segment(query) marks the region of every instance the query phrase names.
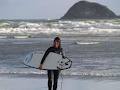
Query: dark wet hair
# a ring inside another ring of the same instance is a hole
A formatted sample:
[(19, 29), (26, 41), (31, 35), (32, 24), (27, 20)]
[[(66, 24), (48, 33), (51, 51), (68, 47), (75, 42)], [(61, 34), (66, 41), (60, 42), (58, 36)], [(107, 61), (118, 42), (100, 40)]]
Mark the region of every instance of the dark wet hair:
[(54, 44), (56, 40), (58, 42), (60, 43), (59, 48), (61, 48), (61, 41), (60, 37), (55, 37), (54, 40)]
[(59, 37), (55, 37), (54, 39), (54, 43), (56, 41), (60, 41), (60, 38)]

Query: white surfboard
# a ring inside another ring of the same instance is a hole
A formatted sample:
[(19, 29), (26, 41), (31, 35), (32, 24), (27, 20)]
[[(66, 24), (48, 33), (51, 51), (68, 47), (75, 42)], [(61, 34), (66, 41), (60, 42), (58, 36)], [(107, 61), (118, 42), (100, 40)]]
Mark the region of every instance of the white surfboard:
[[(58, 70), (58, 69), (62, 70), (70, 68), (72, 64), (72, 61), (66, 57), (67, 58), (62, 58), (62, 55), (56, 53), (50, 52), (46, 58), (43, 64), (43, 68), (42, 66), (43, 70)], [(42, 54), (37, 52), (33, 52), (29, 54), (28, 54), (25, 59), (24, 62), (24, 64), (30, 67), (37, 68), (39, 68), (41, 60), (42, 60), (44, 54)]]

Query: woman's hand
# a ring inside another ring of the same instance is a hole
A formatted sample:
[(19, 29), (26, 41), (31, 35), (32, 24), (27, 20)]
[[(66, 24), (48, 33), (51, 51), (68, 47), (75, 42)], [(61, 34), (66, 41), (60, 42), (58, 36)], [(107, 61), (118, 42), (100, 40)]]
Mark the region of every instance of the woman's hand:
[(39, 69), (42, 70), (42, 65), (41, 63)]

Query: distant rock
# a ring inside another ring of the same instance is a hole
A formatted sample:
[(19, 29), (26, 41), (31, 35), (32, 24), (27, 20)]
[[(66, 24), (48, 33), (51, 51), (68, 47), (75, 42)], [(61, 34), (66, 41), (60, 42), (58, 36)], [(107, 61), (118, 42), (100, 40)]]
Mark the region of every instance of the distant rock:
[(119, 16), (116, 17), (120, 18), (120, 14)]
[(79, 1), (79, 2), (72, 6), (68, 11), (61, 19), (101, 19), (116, 18), (117, 16), (117, 15), (105, 6), (103, 5), (97, 4), (99, 3), (84, 1)]

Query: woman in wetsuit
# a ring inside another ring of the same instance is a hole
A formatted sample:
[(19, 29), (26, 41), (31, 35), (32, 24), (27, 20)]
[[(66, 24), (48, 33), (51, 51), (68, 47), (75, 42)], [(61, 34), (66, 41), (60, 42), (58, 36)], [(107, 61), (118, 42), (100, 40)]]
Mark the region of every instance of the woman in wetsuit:
[[(61, 46), (61, 41), (59, 37), (57, 37), (54, 39), (53, 46), (48, 48), (43, 57), (39, 68), (42, 69), (42, 65), (44, 64), (45, 59), (50, 52), (55, 52), (53, 53), (61, 54), (64, 58), (63, 52)], [(52, 90), (52, 87), (53, 89), (53, 90), (57, 90), (57, 84), (59, 76), (59, 72), (61, 71), (57, 70), (49, 70), (47, 71), (48, 75), (48, 90)], [(54, 76), (53, 81), (52, 83), (52, 74)], [(52, 86), (53, 83), (53, 87)]]

